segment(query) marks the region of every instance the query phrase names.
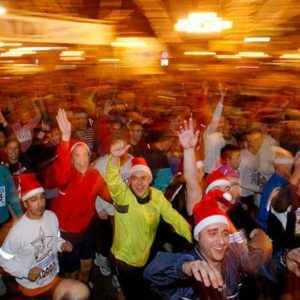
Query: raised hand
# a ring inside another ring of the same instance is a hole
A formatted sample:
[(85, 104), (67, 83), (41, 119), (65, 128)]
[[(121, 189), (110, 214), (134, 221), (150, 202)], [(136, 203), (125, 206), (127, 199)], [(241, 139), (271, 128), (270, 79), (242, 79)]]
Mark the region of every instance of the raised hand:
[(227, 91), (228, 87), (227, 89), (227, 86), (222, 84), (223, 83), (218, 83), (218, 87), (221, 97), (221, 101), (223, 101), (226, 95)]
[(113, 158), (119, 159), (124, 155), (125, 155), (130, 147), (125, 141), (119, 140), (112, 144), (111, 147), (110, 151)]
[(195, 260), (197, 261), (192, 261), (184, 263), (182, 267), (182, 271), (187, 275), (189, 276), (193, 276), (196, 280), (202, 282), (206, 287), (210, 287), (211, 286), (221, 291), (223, 287), (223, 281), (221, 273), (216, 269), (209, 265), (208, 262), (201, 260)]
[(185, 119), (184, 121), (183, 128), (182, 125), (177, 133), (181, 146), (185, 149), (187, 149), (195, 147), (197, 143), (199, 134), (199, 130), (198, 129), (195, 133), (194, 128), (193, 119), (191, 118), (190, 117), (188, 123)]
[(56, 117), (58, 124), (60, 130), (62, 134), (62, 140), (65, 141), (69, 141), (71, 136), (71, 124), (68, 119), (67, 117), (64, 109), (59, 109)]

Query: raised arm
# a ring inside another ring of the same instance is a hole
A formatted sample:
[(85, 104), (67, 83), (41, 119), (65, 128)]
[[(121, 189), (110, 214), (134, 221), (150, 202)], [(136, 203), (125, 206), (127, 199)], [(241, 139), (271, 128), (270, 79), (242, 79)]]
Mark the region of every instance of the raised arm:
[(197, 177), (197, 169), (195, 155), (195, 147), (198, 141), (199, 131), (195, 131), (192, 118), (190, 118), (188, 122), (184, 120), (183, 128), (182, 125), (178, 132), (178, 136), (180, 143), (184, 150), (184, 177), (185, 175), (187, 193), (186, 204), (187, 214), (192, 215), (193, 210), (194, 206), (202, 197), (202, 191), (199, 183)]

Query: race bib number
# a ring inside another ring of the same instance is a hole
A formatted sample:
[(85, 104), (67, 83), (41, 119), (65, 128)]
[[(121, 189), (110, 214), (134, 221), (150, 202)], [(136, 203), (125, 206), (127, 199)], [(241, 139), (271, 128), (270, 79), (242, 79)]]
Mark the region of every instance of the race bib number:
[(6, 197), (5, 186), (0, 186), (0, 207), (4, 207), (6, 204)]
[(21, 143), (25, 142), (30, 141), (32, 140), (32, 136), (30, 131), (27, 129), (22, 129), (18, 134), (17, 136), (20, 143)]
[(51, 256), (47, 256), (36, 265), (43, 269), (43, 270), (40, 274), (40, 276), (37, 282), (39, 285), (43, 285), (43, 282), (47, 280), (48, 280), (49, 277), (55, 277), (59, 270), (57, 259), (57, 256), (54, 254), (49, 255)]

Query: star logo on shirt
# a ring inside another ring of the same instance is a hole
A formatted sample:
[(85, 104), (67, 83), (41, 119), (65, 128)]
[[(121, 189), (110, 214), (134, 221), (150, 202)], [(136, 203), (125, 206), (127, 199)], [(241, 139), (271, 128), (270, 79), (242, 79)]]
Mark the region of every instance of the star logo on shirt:
[(46, 236), (42, 228), (43, 227), (40, 227), (39, 234), (39, 236), (32, 242), (31, 243), (34, 248), (34, 256), (36, 261), (39, 262), (53, 251), (53, 247), (52, 243), (53, 239), (53, 236)]

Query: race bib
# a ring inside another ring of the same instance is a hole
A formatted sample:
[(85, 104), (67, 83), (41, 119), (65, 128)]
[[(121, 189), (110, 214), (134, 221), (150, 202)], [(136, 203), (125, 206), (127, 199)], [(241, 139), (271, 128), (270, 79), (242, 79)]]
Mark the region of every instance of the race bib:
[(59, 270), (57, 258), (58, 257), (54, 254), (50, 254), (52, 255), (47, 256), (38, 263), (37, 266), (38, 266), (44, 270), (40, 273), (40, 276), (37, 281), (37, 284), (42, 286), (44, 282), (44, 281), (48, 280), (49, 277), (55, 277)]
[(0, 186), (0, 207), (4, 207), (6, 204), (6, 197), (5, 186)]
[(20, 132), (18, 132), (17, 136), (20, 143), (21, 143), (25, 142), (30, 141), (32, 140), (32, 136), (30, 130), (29, 130), (25, 128), (23, 130), (22, 128)]

